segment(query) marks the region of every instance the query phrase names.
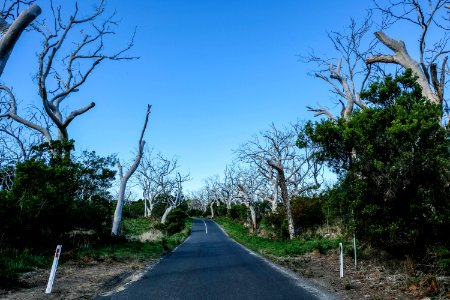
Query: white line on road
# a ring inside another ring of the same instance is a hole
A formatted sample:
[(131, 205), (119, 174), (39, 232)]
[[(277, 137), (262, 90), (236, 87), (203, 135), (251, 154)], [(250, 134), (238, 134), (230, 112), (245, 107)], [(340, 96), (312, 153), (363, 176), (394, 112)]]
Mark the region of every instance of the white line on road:
[(205, 221), (203, 220), (205, 227), (205, 231), (207, 235), (208, 233), (208, 231), (207, 226)]

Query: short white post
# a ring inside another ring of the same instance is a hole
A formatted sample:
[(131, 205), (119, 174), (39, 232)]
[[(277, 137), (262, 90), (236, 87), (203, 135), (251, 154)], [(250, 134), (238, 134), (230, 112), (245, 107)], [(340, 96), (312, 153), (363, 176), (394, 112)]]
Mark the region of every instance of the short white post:
[(50, 274), (49, 279), (45, 293), (47, 294), (51, 293), (54, 280), (56, 274), (56, 270), (58, 265), (58, 262), (61, 252), (62, 245), (57, 245), (55, 253), (51, 271)]
[(339, 243), (340, 257), (340, 278), (343, 278), (344, 275), (343, 270), (343, 247), (342, 243)]
[(356, 237), (354, 233), (353, 237), (353, 241), (354, 255), (354, 259), (355, 271), (357, 268), (357, 256), (356, 241)]

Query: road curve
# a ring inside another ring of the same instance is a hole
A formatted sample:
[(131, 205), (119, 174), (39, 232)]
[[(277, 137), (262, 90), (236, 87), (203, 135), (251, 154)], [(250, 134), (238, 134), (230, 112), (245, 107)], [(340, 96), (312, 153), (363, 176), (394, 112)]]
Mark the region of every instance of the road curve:
[(216, 223), (212, 221), (195, 219), (193, 223), (191, 236), (171, 254), (150, 270), (139, 280), (131, 284), (124, 290), (108, 296), (98, 297), (97, 299), (234, 299), (281, 299), (285, 300), (294, 299), (338, 299), (338, 298), (309, 285), (301, 279), (273, 265), (227, 237)]

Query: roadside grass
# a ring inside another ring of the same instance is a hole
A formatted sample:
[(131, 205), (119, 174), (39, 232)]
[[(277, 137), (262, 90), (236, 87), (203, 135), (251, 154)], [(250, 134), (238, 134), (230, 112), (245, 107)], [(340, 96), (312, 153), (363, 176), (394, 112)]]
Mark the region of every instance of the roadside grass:
[(149, 218), (142, 217), (138, 218), (132, 218), (124, 219), (123, 222), (123, 233), (126, 235), (140, 235), (149, 230), (156, 227), (155, 226), (157, 221)]
[(32, 251), (28, 249), (19, 250), (15, 249), (0, 249), (0, 286), (10, 286), (16, 284), (19, 277), (20, 273), (28, 272), (33, 270), (37, 268), (46, 268), (51, 266), (52, 260), (52, 256), (46, 256), (32, 253)]
[(319, 236), (306, 238), (299, 238), (292, 240), (274, 240), (261, 237), (252, 234), (241, 224), (235, 222), (227, 218), (221, 217), (214, 220), (223, 227), (230, 237), (254, 251), (266, 255), (272, 255), (280, 257), (283, 256), (297, 256), (318, 250), (322, 254), (327, 253), (328, 251), (337, 249), (340, 242), (347, 244), (348, 242), (341, 238), (331, 239), (324, 238)]
[[(105, 238), (93, 243), (85, 244), (72, 249), (68, 249), (63, 247), (59, 263), (62, 264), (69, 261), (81, 264), (93, 262), (100, 262), (117, 261), (121, 262), (132, 261), (143, 261), (158, 258), (177, 247), (180, 244), (190, 235), (191, 230), (192, 220), (188, 218), (182, 231), (169, 236), (165, 236), (161, 239), (156, 241), (144, 242), (128, 240), (124, 237), (114, 238)], [(27, 272), (42, 268), (50, 269), (53, 259), (53, 248), (44, 254), (38, 253), (29, 249), (23, 249), (21, 250), (6, 248), (0, 250), (0, 287), (11, 288), (20, 286), (19, 278), (21, 273)], [(155, 227), (155, 222), (144, 218), (136, 219), (125, 219), (123, 225), (125, 234), (137, 235)]]

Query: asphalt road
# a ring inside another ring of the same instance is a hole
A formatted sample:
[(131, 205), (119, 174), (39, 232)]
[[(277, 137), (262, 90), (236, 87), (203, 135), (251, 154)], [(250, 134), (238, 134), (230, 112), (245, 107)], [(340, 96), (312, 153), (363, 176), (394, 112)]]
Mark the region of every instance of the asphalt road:
[(208, 220), (194, 220), (191, 236), (171, 254), (150, 270), (139, 280), (131, 284), (124, 290), (106, 297), (100, 297), (96, 299), (253, 299), (281, 299), (285, 300), (294, 299), (337, 299), (333, 296), (310, 285), (301, 279), (269, 263), (227, 237), (215, 222)]

